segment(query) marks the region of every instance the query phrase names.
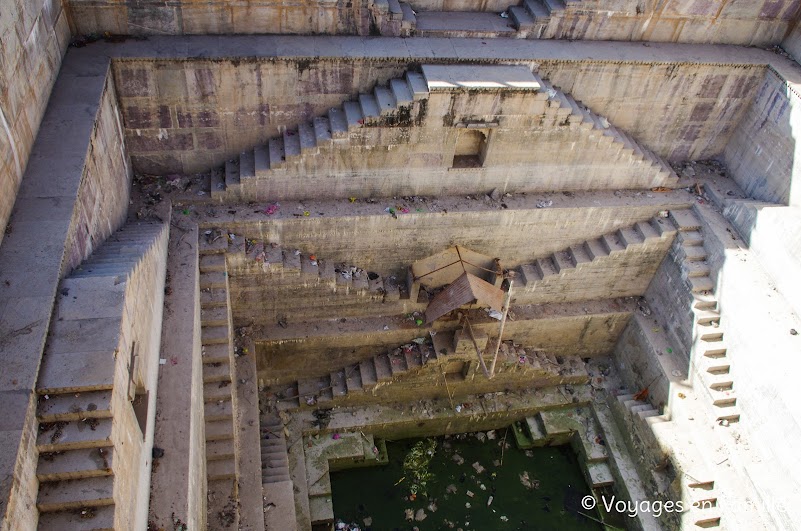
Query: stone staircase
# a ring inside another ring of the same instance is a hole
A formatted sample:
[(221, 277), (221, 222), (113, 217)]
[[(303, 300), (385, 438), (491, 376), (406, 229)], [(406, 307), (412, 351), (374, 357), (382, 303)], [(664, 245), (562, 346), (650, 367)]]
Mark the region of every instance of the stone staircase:
[(591, 132), (591, 134), (599, 136), (601, 141), (606, 143), (611, 147), (617, 148), (617, 158), (642, 168), (642, 173), (653, 177), (651, 186), (665, 186), (665, 183), (678, 183), (678, 177), (671, 167), (657, 155), (641, 145), (623, 130), (617, 128), (602, 117), (593, 112), (569, 94), (564, 92), (541, 77), (534, 73), (535, 80), (541, 85), (541, 90), (547, 93), (549, 97), (549, 105), (562, 109), (563, 118), (569, 125), (576, 125)]
[(262, 479), (262, 484), (277, 483), (290, 480), (288, 456), (283, 424), (277, 416), (269, 414), (263, 414), (261, 420), (261, 435)]
[(268, 179), (271, 175), (300, 165), (302, 155), (319, 152), (319, 148), (349, 143), (350, 134), (364, 126), (374, 125), (409, 112), (414, 102), (428, 98), (428, 88), (424, 76), (419, 72), (407, 71), (402, 78), (391, 79), (386, 86), (378, 84), (371, 93), (361, 93), (356, 101), (347, 101), (341, 107), (331, 108), (326, 116), (316, 117), (312, 121), (299, 124), (297, 128), (286, 129), (281, 136), (270, 139), (267, 144), (241, 153), (238, 159), (226, 162), (224, 170), (211, 171), (211, 195), (213, 199), (239, 198), (247, 184), (257, 179)]
[[(51, 329), (37, 384), (38, 401), (37, 416), (39, 427), (36, 444), (39, 455), (36, 473), (40, 485), (36, 505), (39, 512), (39, 530), (111, 530), (125, 525), (117, 511), (117, 503), (127, 504), (135, 493), (122, 491), (124, 487), (115, 485), (115, 473), (138, 469), (136, 445), (120, 446), (132, 440), (142, 440), (144, 429), (136, 423), (135, 403), (129, 400), (131, 366), (127, 365), (131, 349), (127, 313), (131, 297), (145, 297), (144, 289), (136, 284), (162, 245), (165, 250), (169, 225), (160, 223), (137, 223), (128, 225), (114, 234), (61, 284), (54, 325)], [(146, 276), (143, 282), (154, 281)]]
[[(432, 341), (427, 340), (422, 343), (413, 342), (363, 360), (319, 377), (300, 380), (288, 388), (283, 399), (278, 402), (278, 409), (329, 407), (341, 404), (351, 398), (357, 398), (366, 394), (375, 395), (379, 389), (397, 379), (411, 377), (425, 369), (436, 367), (439, 374), (439, 366), (445, 363), (456, 354), (453, 348), (454, 333), (441, 331), (434, 336)], [(587, 374), (583, 361), (577, 356), (560, 356), (515, 346), (509, 341), (502, 343), (499, 353), (499, 365), (509, 363), (522, 372), (521, 378), (546, 375), (558, 379), (564, 383), (586, 381)], [(474, 359), (476, 354), (471, 351), (468, 359)]]
[(235, 425), (236, 414), (235, 389), (232, 383), (235, 379), (232, 321), (230, 311), (227, 269), (224, 248), (210, 244), (204, 235), (200, 235), (200, 260), (201, 340), (203, 356), (203, 390), (205, 421), (206, 455), (208, 490), (208, 520), (211, 528), (238, 527), (237, 439)]
[(407, 37), (411, 35), (417, 23), (415, 13), (411, 6), (408, 3), (397, 0), (373, 0), (369, 6), (377, 32), (386, 36), (396, 36)]
[(691, 371), (711, 400), (716, 422), (738, 422), (740, 416), (734, 384), (724, 338), (724, 331), (721, 326), (717, 300), (714, 294), (715, 285), (710, 276), (710, 268), (707, 262), (707, 252), (704, 247), (700, 221), (691, 210), (671, 211), (670, 215), (679, 232), (679, 246), (674, 253), (677, 261), (681, 264), (683, 278), (692, 294), (692, 309), (694, 324), (694, 341), (690, 357)]
[[(661, 471), (651, 471), (655, 481), (663, 493), (673, 490), (678, 494), (688, 509), (680, 515), (682, 529), (720, 527), (721, 513), (717, 503), (718, 497), (714, 479), (698, 453), (691, 445), (683, 444), (681, 453), (673, 456), (674, 465), (678, 468), (677, 472), (679, 481), (675, 483)], [(635, 395), (624, 389), (616, 397), (619, 411), (635, 425), (637, 431), (648, 440), (646, 444), (653, 447), (674, 447), (665, 442), (674, 438), (676, 429), (673, 423), (648, 402), (635, 399)]]
[(560, 17), (564, 12), (568, 4), (579, 4), (582, 0), (524, 0), (522, 4), (509, 7), (508, 11), (509, 17), (517, 31), (519, 38), (542, 38), (551, 23), (552, 19)]
[(675, 225), (665, 218), (655, 217), (648, 221), (638, 222), (631, 226), (580, 244), (573, 245), (563, 250), (521, 266), (516, 269), (516, 285), (524, 287), (526, 291), (545, 289), (550, 285), (581, 274), (582, 270), (592, 267), (620, 254), (673, 237), (676, 232)]
[(591, 409), (586, 407), (572, 407), (568, 410), (563, 409), (542, 411), (524, 420), (527, 434), (530, 438), (529, 446), (548, 446), (566, 444), (570, 444), (576, 452), (580, 459), (582, 469), (590, 486), (594, 489), (614, 484), (614, 477), (610, 466), (608, 452), (600, 437), (603, 431), (598, 425), (593, 416)]

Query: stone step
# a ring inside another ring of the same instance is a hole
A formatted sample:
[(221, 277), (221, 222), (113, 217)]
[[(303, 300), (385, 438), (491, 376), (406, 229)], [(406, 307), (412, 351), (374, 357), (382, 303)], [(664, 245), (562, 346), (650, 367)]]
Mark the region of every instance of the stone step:
[(203, 380), (204, 384), (214, 382), (231, 381), (231, 371), (228, 363), (218, 362), (211, 363), (207, 363), (203, 365)]
[(254, 161), (254, 170), (257, 178), (266, 178), (269, 176), (270, 166), (269, 146), (263, 144), (255, 146), (253, 151)]
[(695, 231), (700, 231), (701, 227), (701, 223), (694, 213), (689, 209), (683, 209), (679, 210), (669, 210), (669, 218), (680, 232)]
[(712, 397), (712, 402), (714, 406), (718, 406), (723, 407), (736, 405), (737, 399), (736, 392), (732, 389), (726, 389), (722, 390), (718, 389), (710, 389), (710, 393)]
[(535, 23), (534, 17), (522, 6), (511, 6), (508, 10), (510, 18), (516, 29), (521, 30), (531, 29)]
[(286, 160), (295, 160), (301, 155), (301, 150), (300, 137), (297, 130), (286, 129), (283, 133), (284, 152)]
[(331, 128), (328, 117), (317, 117), (312, 120), (312, 125), (315, 137), (315, 143), (319, 146), (332, 140)]
[(406, 2), (399, 2), (402, 12), (402, 28), (412, 30), (416, 25), (416, 16), (414, 11), (410, 5)]
[(589, 240), (584, 243), (584, 248), (588, 256), (593, 260), (605, 257), (609, 255), (609, 253), (599, 239), (595, 239), (593, 240)]
[(241, 152), (239, 160), (240, 163), (239, 168), (239, 174), (240, 182), (255, 179), (256, 175), (255, 160), (255, 153), (253, 149)]
[(362, 384), (362, 387), (368, 389), (372, 387), (377, 383), (378, 379), (374, 362), (372, 358), (359, 362), (359, 371)]
[(214, 306), (214, 307), (201, 308), (201, 325), (208, 327), (213, 327), (228, 326), (229, 320), (228, 309), (224, 306)]
[(381, 111), (375, 97), (371, 94), (359, 94), (359, 105), (360, 103), (362, 113), (367, 121), (368, 120), (378, 118), (381, 113)]
[(549, 14), (553, 14), (555, 12), (561, 11), (565, 9), (565, 5), (563, 0), (543, 0), (544, 5), (545, 5), (549, 12)]
[(720, 315), (717, 311), (699, 310), (694, 310), (694, 315), (696, 323), (701, 325), (708, 326), (714, 323), (719, 323), (720, 319)]
[(112, 469), (114, 451), (112, 447), (100, 447), (96, 448), (85, 448), (55, 452), (40, 452), (36, 474), (40, 483), (93, 477), (108, 476), (113, 474)]
[(233, 160), (225, 162), (225, 171), (224, 178), (227, 190), (234, 189), (241, 185), (240, 174), (240, 165), (238, 160)]
[(213, 272), (200, 273), (199, 281), (200, 289), (209, 289), (213, 288), (222, 289), (227, 288), (227, 273), (224, 271), (217, 271)]
[(622, 228), (617, 231), (616, 235), (618, 239), (624, 247), (641, 244), (645, 242), (644, 238), (639, 232), (632, 228)]
[(604, 249), (610, 254), (624, 251), (626, 247), (619, 239), (616, 235), (612, 234), (606, 234), (602, 236), (601, 235), (600, 240)]
[(687, 231), (681, 232), (679, 236), (680, 240), (683, 245), (692, 246), (699, 246), (703, 245), (703, 236), (701, 232), (693, 230), (691, 231)]
[(348, 126), (344, 110), (336, 108), (329, 109), (328, 117), (332, 139), (342, 139), (347, 138)]
[(697, 293), (693, 293), (693, 308), (701, 310), (715, 310), (717, 307), (717, 300), (715, 296), (711, 294)]
[(740, 420), (740, 412), (738, 406), (735, 404), (727, 404), (729, 405), (715, 406), (715, 420), (719, 422), (720, 421), (737, 422)]
[(586, 248), (582, 245), (573, 245), (569, 247), (570, 256), (573, 263), (577, 266), (581, 264), (588, 263), (592, 261), (592, 259), (587, 252)]
[(688, 280), (690, 287), (692, 293), (697, 293), (712, 292), (715, 287), (713, 280), (708, 276), (699, 276), (695, 277), (689, 277)]
[(212, 255), (205, 255), (200, 257), (199, 264), (200, 273), (217, 272), (224, 272), (226, 268), (225, 254), (214, 254)]
[(524, 286), (527, 286), (542, 279), (542, 278), (537, 269), (533, 264), (524, 264), (519, 268), (520, 274), (520, 278)]
[(406, 364), (408, 370), (413, 370), (422, 367), (423, 363), (421, 355), (418, 349), (413, 347), (410, 351), (405, 349), (403, 352)]
[(407, 82), (403, 79), (396, 78), (389, 81), (390, 89), (395, 100), (399, 106), (412, 104), (413, 96), (410, 88)]
[(222, 399), (215, 402), (204, 402), (205, 420), (211, 422), (220, 420), (233, 419), (233, 404), (230, 396), (226, 399)]
[(707, 254), (703, 246), (689, 245), (682, 244), (679, 249), (680, 259), (684, 261), (705, 261), (707, 258)]
[(722, 329), (717, 325), (714, 324), (709, 326), (696, 325), (696, 334), (698, 339), (702, 341), (718, 341), (722, 340), (724, 334)]
[(573, 261), (570, 251), (556, 251), (550, 258), (555, 267), (555, 270), (560, 274), (568, 270), (574, 270), (576, 265)]
[(235, 456), (235, 446), (234, 439), (230, 438), (228, 439), (223, 439), (211, 440), (206, 442), (206, 459), (210, 461), (222, 459), (233, 459)]
[(223, 326), (201, 326), (201, 342), (203, 345), (224, 344), (229, 344), (230, 338), (230, 328), (227, 325)]
[(113, 504), (113, 492), (114, 476), (103, 476), (88, 478), (44, 483), (40, 485), (38, 494), (37, 507), (40, 512), (49, 512), (107, 506)]
[(427, 83), (424, 76), (420, 73), (416, 72), (408, 71), (405, 74), (405, 78), (409, 87), (410, 87), (414, 101), (428, 97), (429, 92)]
[(301, 269), (301, 253), (297, 250), (283, 250), (283, 268), (285, 272), (294, 273), (300, 273)]
[(535, 18), (538, 22), (549, 17), (549, 12), (541, 0), (525, 0), (523, 4), (528, 12)]
[(557, 269), (551, 257), (546, 257), (546, 258), (535, 260), (534, 265), (537, 271), (542, 278), (545, 279), (549, 276), (558, 274)]
[(215, 402), (221, 400), (230, 400), (231, 396), (232, 388), (230, 380), (226, 381), (219, 381), (204, 383), (203, 388), (203, 398), (204, 402)]
[(361, 107), (357, 101), (348, 101), (343, 104), (343, 107), (347, 122), (349, 128), (357, 128), (362, 126), (364, 122), (364, 115), (362, 114)]
[(377, 381), (387, 380), (393, 377), (393, 373), (391, 363), (388, 354), (382, 353), (373, 357), (376, 371)]
[(285, 167), (286, 157), (284, 150), (284, 142), (283, 137), (274, 137), (268, 141), (268, 149), (270, 168), (272, 170), (280, 169)]
[(711, 268), (706, 261), (694, 261), (690, 262), (682, 262), (682, 268), (688, 277), (698, 277), (709, 276), (711, 272)]
[(205, 425), (205, 442), (229, 439), (233, 439), (234, 435), (234, 431), (233, 424), (230, 419), (219, 421), (212, 421), (206, 420)]
[(207, 461), (207, 477), (209, 481), (232, 479), (236, 478), (236, 460), (232, 457), (229, 458)]
[(727, 390), (733, 388), (733, 379), (730, 373), (727, 372), (723, 373), (708, 373), (704, 375), (704, 382), (710, 389), (719, 390)]
[(204, 345), (202, 348), (202, 359), (204, 364), (221, 363), (227, 364), (230, 363), (231, 353), (231, 347), (229, 343), (222, 344), (216, 344)]
[(346, 387), (348, 393), (355, 392), (364, 392), (363, 384), (361, 379), (361, 375), (358, 364), (349, 366), (345, 369), (346, 379)]
[(42, 513), (38, 516), (38, 530), (44, 531), (114, 531), (114, 526), (115, 506), (111, 504), (98, 507), (89, 507), (72, 510)]
[(200, 291), (200, 299), (201, 307), (224, 306), (228, 306), (228, 293), (226, 289), (209, 289)]
[(298, 126), (298, 135), (301, 151), (307, 151), (315, 149), (317, 148), (315, 131), (313, 125), (308, 122), (301, 122)]
[(392, 352), (387, 354), (390, 365), (391, 372), (393, 377), (402, 374), (406, 373), (408, 369), (405, 358), (402, 353)]
[(343, 369), (338, 371), (333, 372), (330, 374), (331, 388), (334, 397), (343, 396), (347, 394), (347, 388), (345, 370)]
[(40, 397), (37, 412), (37, 417), (41, 423), (61, 421), (74, 421), (78, 420), (108, 418), (112, 416), (111, 406), (112, 390), (94, 391), (77, 393), (55, 394), (44, 395)]
[(113, 421), (109, 416), (108, 418), (94, 418), (85, 420), (75, 420), (67, 422), (45, 423), (40, 423), (37, 438), (37, 448), (39, 452), (54, 452), (87, 448), (96, 448), (110, 446)]
[(397, 109), (397, 105), (391, 90), (389, 88), (381, 86), (376, 86), (373, 93), (378, 108), (381, 115), (389, 115)]
[(724, 356), (727, 352), (726, 344), (722, 341), (699, 341), (697, 344), (697, 351), (702, 355), (707, 357)]

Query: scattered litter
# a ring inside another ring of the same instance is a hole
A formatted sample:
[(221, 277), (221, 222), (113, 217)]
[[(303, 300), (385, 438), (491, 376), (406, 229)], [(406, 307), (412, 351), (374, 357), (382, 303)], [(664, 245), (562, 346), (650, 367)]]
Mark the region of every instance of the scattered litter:
[(482, 432), (476, 432), (475, 436), (480, 442), (484, 442), (486, 439), (486, 435)]
[(507, 11), (503, 11), (505, 12), (500, 13), (500, 17), (505, 19), (509, 18), (509, 13), (508, 15)]
[(676, 369), (674, 369), (671, 373), (674, 377), (678, 377), (682, 376), (682, 372), (680, 370)]
[(278, 210), (279, 206), (277, 203), (269, 205), (263, 211), (266, 215), (270, 215), (275, 214)]
[(552, 206), (553, 202), (552, 200), (541, 200), (536, 202), (536, 208), (546, 208)]
[(482, 483), (483, 484), (479, 484), (479, 488), (483, 491), (486, 491), (487, 487)]
[(456, 405), (455, 408), (454, 408), (457, 413), (460, 413), (462, 409), (462, 405), (460, 404), (458, 405)]
[(493, 495), (488, 498), (487, 505), (489, 507), (491, 505), (494, 499)]
[(686, 397), (687, 396), (683, 393), (679, 392), (678, 395), (679, 398), (681, 399), (685, 399)]
[(470, 507), (471, 509), (471, 506), (470, 502), (466, 502), (465, 505), (465, 507), (469, 509)]
[(488, 439), (491, 440), (495, 440), (497, 436), (495, 430), (491, 430), (486, 433)]
[(472, 466), (477, 473), (482, 473), (486, 470), (485, 469), (479, 462), (476, 462), (472, 464)]
[(493, 309), (488, 308), (484, 310), (487, 312), (488, 316), (492, 318), (500, 321), (502, 318), (502, 314), (500, 311)]
[(504, 516), (502, 516), (500, 517), (501, 521), (506, 522), (509, 520), (508, 517)]
[(384, 325), (383, 330), (387, 331), (388, 330), (391, 328), (387, 325)]
[(332, 436), (332, 439), (335, 440), (339, 440), (341, 438), (340, 434), (335, 432)]
[(472, 491), (468, 490), (466, 492), (467, 497), (473, 498), (475, 494)]
[(661, 210), (663, 211), (659, 211), (658, 215), (663, 218), (667, 218), (669, 215), (669, 211), (667, 210)]
[(427, 507), (427, 509), (431, 512), (436, 512), (438, 508), (435, 502), (431, 502)]

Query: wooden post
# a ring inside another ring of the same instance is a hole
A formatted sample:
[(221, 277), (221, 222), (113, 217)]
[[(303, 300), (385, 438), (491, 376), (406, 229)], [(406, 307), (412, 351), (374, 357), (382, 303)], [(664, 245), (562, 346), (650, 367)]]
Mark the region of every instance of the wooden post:
[(503, 334), (511, 300), (511, 297), (513, 280), (509, 278), (509, 287), (506, 293), (502, 315), (499, 327), (498, 337), (495, 348), (494, 356), (492, 360), (488, 377), (491, 378), (495, 376), (495, 369)]
[(465, 328), (472, 341), (477, 354), (479, 363), (485, 375), (489, 378), (490, 374), (483, 359), (482, 354), (473, 333), (472, 328), (466, 315), (462, 318), (465, 325)]

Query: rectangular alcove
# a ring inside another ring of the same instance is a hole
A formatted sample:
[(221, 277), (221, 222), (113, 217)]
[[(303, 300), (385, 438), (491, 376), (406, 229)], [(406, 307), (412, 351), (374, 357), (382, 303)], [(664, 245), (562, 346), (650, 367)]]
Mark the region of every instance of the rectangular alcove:
[(452, 165), (453, 168), (479, 168), (483, 166), (486, 153), (489, 134), (489, 129), (480, 129), (464, 128), (459, 130)]

